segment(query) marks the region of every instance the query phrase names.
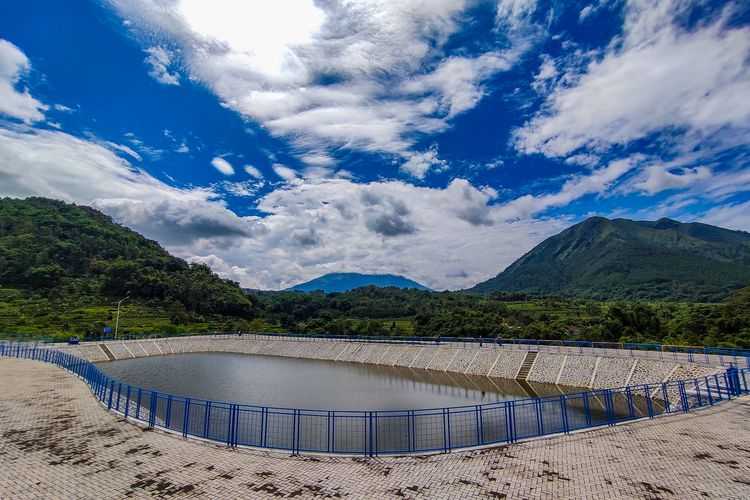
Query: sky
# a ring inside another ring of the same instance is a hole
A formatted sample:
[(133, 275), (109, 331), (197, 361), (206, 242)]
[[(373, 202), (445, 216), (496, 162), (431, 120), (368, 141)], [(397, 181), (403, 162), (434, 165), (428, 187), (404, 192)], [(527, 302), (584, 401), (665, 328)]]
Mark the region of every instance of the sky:
[(491, 277), (546, 238), (592, 215), (650, 220), (667, 217), (750, 231), (750, 4), (742, 1), (660, 0), (581, 1), (501, 0), (211, 0), (29, 0), (0, 3), (0, 197), (44, 196), (95, 207), (189, 261), (202, 263), (247, 288), (281, 289), (329, 272), (391, 273), (405, 275), (437, 290), (466, 288)]

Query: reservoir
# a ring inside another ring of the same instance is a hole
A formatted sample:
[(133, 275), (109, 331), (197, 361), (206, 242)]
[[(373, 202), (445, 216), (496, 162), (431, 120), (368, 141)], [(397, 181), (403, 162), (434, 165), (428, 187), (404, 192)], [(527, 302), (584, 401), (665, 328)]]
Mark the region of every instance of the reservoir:
[(344, 410), (389, 410), (414, 409), (481, 404), (539, 396), (558, 395), (562, 392), (579, 392), (586, 389), (537, 384), (523, 386), (516, 381), (436, 371), (377, 365), (284, 357), (210, 352), (128, 359), (102, 363), (97, 365), (113, 378), (132, 385), (174, 395), (219, 401), (227, 401), (287, 408)]
[(636, 395), (614, 397), (606, 392), (582, 394), (583, 389), (459, 374), (440, 371), (333, 361), (244, 354), (209, 352), (127, 359), (97, 364), (99, 368), (116, 380), (107, 383), (105, 390), (109, 390), (107, 406), (154, 425), (187, 435), (238, 445), (286, 450), (358, 454), (403, 453), (437, 451), (520, 439), (611, 422), (619, 415), (644, 415), (645, 408)]

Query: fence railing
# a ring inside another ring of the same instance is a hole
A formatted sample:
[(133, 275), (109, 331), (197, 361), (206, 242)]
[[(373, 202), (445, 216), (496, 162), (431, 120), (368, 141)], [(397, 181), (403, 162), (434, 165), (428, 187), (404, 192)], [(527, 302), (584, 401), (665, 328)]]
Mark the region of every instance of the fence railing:
[(551, 397), (523, 399), (486, 404), (430, 409), (368, 411), (316, 410), (281, 408), (182, 397), (133, 386), (111, 378), (93, 363), (62, 351), (34, 344), (0, 344), (0, 356), (30, 359), (52, 363), (74, 373), (86, 382), (97, 399), (110, 410), (151, 427), (157, 427), (177, 433), (223, 443), (230, 447), (247, 446), (289, 451), (293, 453), (312, 452), (364, 455), (368, 456), (440, 452), (514, 442), (519, 440), (615, 424), (711, 406), (750, 392), (750, 369), (732, 367), (715, 375), (666, 383), (636, 385), (613, 389), (603, 389)]
[[(246, 332), (213, 332), (209, 333), (187, 333), (173, 335), (121, 336), (116, 340), (130, 340), (184, 338), (196, 337), (229, 338), (255, 336), (302, 341), (324, 340), (335, 341), (350, 341), (374, 343), (388, 343), (446, 345), (470, 347), (478, 345), (487, 346), (493, 345), (520, 349), (585, 354), (600, 353), (617, 357), (633, 357), (639, 355), (655, 359), (697, 363), (720, 366), (732, 365), (750, 368), (750, 349), (672, 345), (668, 344), (644, 343), (603, 342), (577, 340), (551, 340), (504, 338), (448, 337), (408, 337), (286, 333)], [(102, 338), (95, 342), (114, 341), (110, 338)], [(47, 342), (38, 339), (35, 341), (43, 344)]]

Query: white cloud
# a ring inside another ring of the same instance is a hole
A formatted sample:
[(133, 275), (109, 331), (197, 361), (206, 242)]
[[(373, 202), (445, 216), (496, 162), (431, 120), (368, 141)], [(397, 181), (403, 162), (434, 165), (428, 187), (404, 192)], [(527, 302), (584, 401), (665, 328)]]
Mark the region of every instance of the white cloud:
[(631, 188), (652, 195), (667, 190), (687, 188), (697, 182), (706, 180), (711, 178), (712, 174), (711, 169), (707, 167), (683, 168), (670, 168), (660, 165), (652, 165), (643, 169), (639, 176), (632, 181)]
[(245, 165), (244, 168), (245, 172), (256, 179), (261, 179), (263, 178), (263, 174), (255, 167), (251, 165)]
[(478, 188), (459, 178), (444, 188), (419, 187), (399, 181), (358, 183), (345, 179), (301, 179), (279, 164), (274, 167), (291, 181), (261, 198), (256, 206), (266, 217), (240, 217), (225, 207), (220, 195), (255, 196), (262, 181), (221, 182), (209, 188), (174, 188), (163, 183), (96, 142), (81, 140), (61, 132), (0, 130), (0, 195), (21, 197), (39, 195), (95, 206), (119, 221), (164, 244), (172, 252), (189, 260), (209, 263), (217, 272), (253, 288), (282, 288), (326, 272), (348, 269), (377, 273), (389, 272), (407, 275), (437, 289), (466, 287), (492, 276), (543, 239), (569, 225), (568, 219), (535, 219), (530, 216), (592, 193), (604, 192), (631, 169), (634, 162), (616, 162), (587, 176), (570, 178), (558, 192), (528, 200), (526, 196), (498, 204), (497, 191), (489, 187)]
[[(551, 156), (566, 156), (583, 147), (598, 150), (629, 143), (653, 133), (668, 130), (672, 133), (683, 131), (684, 149), (696, 141), (712, 139), (727, 145), (746, 144), (750, 123), (750, 66), (750, 27), (727, 26), (725, 15), (687, 31), (675, 20), (689, 10), (693, 2), (669, 0), (655, 4), (644, 0), (630, 0), (627, 5), (623, 37), (612, 44), (581, 73), (575, 68), (565, 75), (565, 83), (557, 87), (547, 98), (545, 109), (518, 131), (516, 145), (525, 152), (539, 152)], [(711, 137), (721, 129), (721, 136)]]
[[(178, 47), (191, 77), (205, 83), (230, 108), (263, 124), (273, 135), (289, 137), (300, 151), (311, 153), (302, 160), (313, 166), (329, 166), (327, 156), (316, 156), (336, 148), (392, 154), (407, 159), (418, 136), (446, 130), (452, 117), (475, 106), (486, 92), (483, 81), (509, 68), (521, 53), (517, 46), (502, 53), (492, 50), (474, 57), (446, 56), (442, 46), (458, 28), (470, 0), (453, 0), (385, 2), (381, 0), (352, 0), (337, 2), (294, 1), (294, 16), (289, 16), (290, 3), (278, 1), (267, 5), (250, 2), (183, 0), (176, 2), (110, 0), (124, 18), (131, 19), (144, 40), (156, 33)], [(500, 17), (516, 16), (517, 7), (499, 13)]]
[(93, 206), (102, 210), (121, 222), (148, 236), (174, 248), (197, 245), (202, 240), (211, 239), (213, 245), (226, 244), (239, 237), (249, 237), (259, 230), (254, 218), (242, 218), (229, 211), (219, 199), (216, 192), (207, 188), (180, 189), (169, 186), (132, 165), (99, 143), (82, 140), (59, 131), (15, 131), (0, 128), (0, 195), (17, 197), (44, 196)]
[(579, 22), (582, 22), (586, 20), (591, 14), (595, 12), (595, 7), (592, 5), (588, 5), (584, 7), (580, 10), (579, 17)]
[(212, 158), (211, 164), (214, 168), (222, 174), (226, 176), (230, 176), (234, 175), (235, 171), (232, 165), (228, 161), (223, 158), (219, 157)]
[(64, 113), (71, 113), (75, 111), (70, 107), (60, 104), (55, 104), (51, 107), (55, 110)]
[(746, 231), (750, 232), (750, 200), (742, 203), (737, 203), (718, 206), (711, 209), (698, 219), (701, 222), (719, 226), (731, 229)]
[(0, 115), (6, 115), (28, 123), (44, 120), (44, 112), (49, 108), (29, 94), (28, 90), (18, 91), (17, 87), (21, 77), (29, 71), (31, 66), (27, 57), (18, 47), (6, 40), (0, 38)]
[(109, 141), (107, 141), (103, 144), (109, 148), (109, 149), (122, 152), (126, 154), (132, 158), (140, 162), (142, 159), (141, 155), (128, 146), (116, 143)]
[(163, 47), (155, 46), (145, 50), (148, 54), (145, 61), (150, 67), (149, 75), (160, 83), (167, 85), (180, 85), (180, 80), (178, 72), (170, 72), (170, 69), (173, 65), (174, 54)]
[(407, 161), (401, 165), (400, 169), (419, 179), (423, 179), (429, 171), (436, 167), (440, 169), (447, 167), (447, 162), (439, 158), (437, 148), (433, 146), (432, 148), (420, 153), (412, 153), (407, 156)]
[(571, 202), (590, 194), (602, 194), (611, 188), (627, 174), (637, 167), (642, 158), (638, 156), (612, 161), (607, 166), (594, 170), (587, 174), (573, 176), (567, 180), (559, 191), (549, 194), (535, 195), (531, 194), (523, 195), (505, 204), (502, 208), (502, 214), (505, 219), (510, 220), (527, 218), (545, 211), (550, 208), (567, 206)]
[(296, 172), (292, 169), (282, 164), (276, 164), (272, 165), (272, 169), (276, 175), (288, 182), (296, 180), (297, 176)]

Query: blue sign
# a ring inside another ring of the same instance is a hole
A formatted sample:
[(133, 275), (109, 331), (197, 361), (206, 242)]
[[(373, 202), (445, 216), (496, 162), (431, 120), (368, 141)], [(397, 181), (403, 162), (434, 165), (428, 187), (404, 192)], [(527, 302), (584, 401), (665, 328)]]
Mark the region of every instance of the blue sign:
[(111, 334), (112, 332), (112, 328), (110, 327), (104, 327), (103, 329), (103, 333), (106, 334)]

